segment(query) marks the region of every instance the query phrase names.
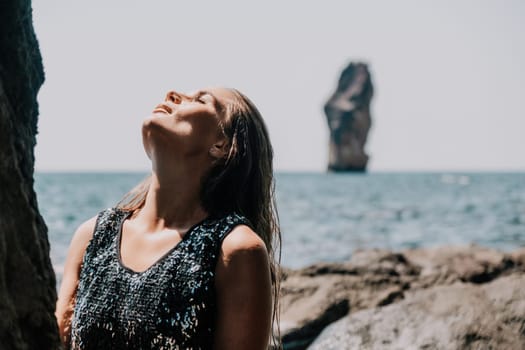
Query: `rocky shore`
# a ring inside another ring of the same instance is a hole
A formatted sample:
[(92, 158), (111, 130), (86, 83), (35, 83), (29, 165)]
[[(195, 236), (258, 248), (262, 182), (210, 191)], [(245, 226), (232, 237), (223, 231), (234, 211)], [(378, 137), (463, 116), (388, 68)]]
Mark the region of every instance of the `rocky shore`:
[(525, 349), (525, 247), (508, 253), (474, 245), (468, 246), (449, 246), (401, 251), (369, 250), (355, 252), (350, 261), (342, 263), (321, 263), (298, 270), (283, 270), (281, 306), (281, 332), (285, 349), (470, 349)]

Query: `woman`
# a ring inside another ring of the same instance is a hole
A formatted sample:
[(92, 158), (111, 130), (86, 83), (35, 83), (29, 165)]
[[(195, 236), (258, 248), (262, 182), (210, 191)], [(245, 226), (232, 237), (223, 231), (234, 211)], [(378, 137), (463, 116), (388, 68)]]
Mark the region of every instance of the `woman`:
[(235, 89), (213, 88), (186, 95), (171, 90), (143, 123), (142, 132), (144, 148), (152, 163), (152, 174), (124, 198), (116, 208), (108, 209), (79, 226), (71, 242), (57, 304), (56, 314), (63, 343), (75, 349), (267, 349), (271, 336), (272, 324), (277, 318), (278, 277), (273, 245), (281, 242), (274, 199), (272, 160), (273, 153), (267, 131), (259, 112), (249, 99)]

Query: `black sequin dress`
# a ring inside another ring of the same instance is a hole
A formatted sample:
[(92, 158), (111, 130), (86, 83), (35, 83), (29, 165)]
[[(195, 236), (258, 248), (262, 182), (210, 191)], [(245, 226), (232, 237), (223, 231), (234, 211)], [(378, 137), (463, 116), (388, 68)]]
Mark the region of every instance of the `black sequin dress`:
[(120, 262), (120, 236), (123, 222), (131, 213), (118, 209), (107, 209), (99, 214), (92, 239), (88, 245), (83, 260), (71, 328), (71, 348), (84, 350), (123, 349), (211, 349), (213, 345), (214, 319), (216, 312), (216, 301), (214, 283), (214, 274), (222, 240), (237, 224), (249, 224), (246, 218), (233, 214), (217, 219), (209, 218), (192, 227), (180, 242), (148, 269), (142, 272), (134, 272)]

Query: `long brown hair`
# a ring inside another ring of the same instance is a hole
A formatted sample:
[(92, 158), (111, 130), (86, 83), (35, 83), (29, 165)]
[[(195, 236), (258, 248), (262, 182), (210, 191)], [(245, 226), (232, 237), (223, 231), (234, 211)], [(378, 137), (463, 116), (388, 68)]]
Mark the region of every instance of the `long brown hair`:
[[(216, 162), (204, 178), (201, 188), (201, 203), (210, 216), (219, 216), (234, 212), (245, 216), (251, 223), (255, 232), (261, 237), (265, 244), (269, 255), (272, 286), (273, 307), (272, 318), (272, 342), (274, 347), (280, 348), (279, 305), (280, 278), (279, 273), (281, 238), (278, 215), (275, 200), (275, 183), (273, 175), (273, 151), (266, 126), (260, 113), (251, 100), (237, 90), (231, 89), (236, 98), (224, 108), (224, 116), (222, 126), (224, 133), (229, 141), (230, 148), (226, 158)], [(151, 180), (150, 176), (129, 192), (118, 204), (119, 208), (134, 211), (140, 210), (144, 205)]]

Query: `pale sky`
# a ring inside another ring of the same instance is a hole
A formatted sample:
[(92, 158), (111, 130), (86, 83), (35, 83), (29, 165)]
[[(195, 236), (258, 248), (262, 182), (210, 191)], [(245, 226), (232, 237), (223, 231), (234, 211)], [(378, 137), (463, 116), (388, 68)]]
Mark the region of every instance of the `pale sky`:
[(281, 171), (321, 171), (326, 168), (328, 131), (322, 106), (333, 91), (342, 69), (351, 61), (363, 60), (369, 64), (376, 93), (372, 101), (373, 124), (366, 149), (370, 156), (370, 171), (411, 170), (444, 171), (494, 170), (525, 170), (525, 1), (459, 1), (215, 1), (154, 1), (122, 0), (103, 1), (33, 0), (33, 17), (46, 72), (46, 80), (39, 94), (40, 112), (36, 164), (37, 171), (106, 171), (147, 170), (151, 167), (143, 150), (140, 130), (142, 121), (170, 90), (190, 91), (209, 86), (236, 87), (250, 97), (259, 108), (268, 125), (275, 152), (275, 168)]

